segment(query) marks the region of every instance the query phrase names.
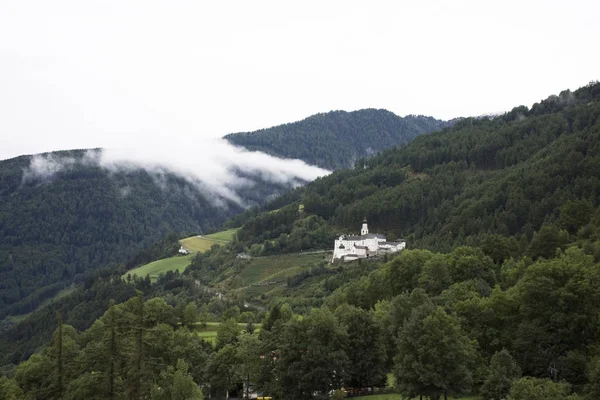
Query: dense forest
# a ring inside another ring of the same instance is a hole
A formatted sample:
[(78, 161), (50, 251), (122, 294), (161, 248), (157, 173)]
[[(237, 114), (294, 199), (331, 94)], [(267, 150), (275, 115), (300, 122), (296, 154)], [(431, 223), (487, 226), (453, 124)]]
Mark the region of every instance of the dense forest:
[(122, 280), (122, 275), (127, 270), (152, 261), (175, 255), (179, 249), (178, 235), (170, 232), (164, 238), (136, 255), (128, 262), (124, 264), (113, 264), (88, 272), (82, 284), (59, 298), (54, 299), (46, 305), (40, 307), (23, 318), (17, 323), (8, 319), (0, 323), (0, 367), (13, 364), (26, 359), (37, 349), (44, 345), (52, 333), (55, 327), (55, 315), (61, 315), (64, 322), (79, 330), (84, 330), (90, 327), (108, 308), (110, 301), (122, 303), (135, 295), (136, 289), (150, 294), (150, 282), (144, 277), (140, 277), (133, 280)]
[[(349, 269), (316, 282), (314, 290), (321, 293), (321, 307), (304, 310), (302, 319), (296, 314), (299, 309), (282, 299), (273, 303), (266, 315), (260, 311), (242, 312), (237, 305), (216, 305), (220, 302), (198, 298), (186, 304), (172, 305), (168, 294), (158, 295), (160, 290), (182, 286), (176, 282), (191, 281), (200, 270), (192, 268), (182, 276), (165, 276), (152, 292), (140, 292), (121, 305), (113, 304), (88, 330), (81, 332), (57, 319), (53, 338), (42, 351), (19, 365), (8, 378), (0, 378), (0, 393), (7, 398), (69, 399), (84, 398), (199, 398), (210, 393), (215, 397), (228, 391), (242, 392), (244, 382), (250, 381), (257, 389), (283, 399), (327, 398), (331, 388), (359, 388), (384, 385), (388, 370), (395, 375), (397, 390), (408, 396), (424, 395), (434, 399), (449, 395), (480, 393), (484, 399), (542, 400), (597, 399), (599, 323), (596, 316), (600, 311), (599, 262), (575, 244), (549, 259), (524, 256), (497, 263), (480, 248), (462, 246), (449, 253), (436, 253), (425, 250), (407, 250), (387, 262), (374, 263), (367, 268), (357, 262), (342, 268)], [(214, 347), (195, 334), (195, 328), (217, 316), (221, 322)], [(203, 257), (214, 261), (232, 256), (217, 250)], [(259, 320), (263, 321), (259, 332), (252, 325)], [(590, 228), (598, 229), (597, 220), (589, 222)]]
[[(158, 177), (143, 170), (124, 169), (115, 173), (84, 161), (87, 151), (64, 151), (35, 156), (24, 156), (0, 162), (0, 320), (10, 315), (27, 314), (63, 290), (84, 281), (86, 272), (113, 263), (125, 262), (169, 232), (199, 233), (214, 230), (228, 218), (243, 210), (239, 205), (225, 200), (225, 207), (215, 206), (204, 193), (180, 177), (168, 174)], [(299, 123), (285, 125), (286, 134), (306, 143), (300, 147), (310, 152), (311, 143), (304, 136), (306, 132), (323, 127), (345, 135), (353, 135), (360, 131), (368, 132), (373, 151), (409, 141), (416, 135), (448, 124), (430, 118), (414, 117), (400, 118), (386, 111), (365, 110), (353, 113), (336, 112), (313, 117)], [(266, 181), (245, 171), (233, 171), (245, 179), (253, 180), (254, 184), (243, 188), (233, 188), (246, 203), (262, 205), (268, 199), (287, 190), (287, 186)], [(42, 174), (30, 173), (36, 160), (48, 160), (63, 167), (56, 169), (42, 165)], [(356, 159), (358, 153), (348, 157)], [(373, 137), (373, 130), (380, 132)]]
[(235, 133), (224, 137), (233, 144), (281, 157), (301, 159), (308, 163), (332, 170), (351, 167), (357, 159), (373, 155), (383, 149), (406, 144), (419, 135), (437, 130), (452, 125), (453, 121), (441, 121), (430, 117), (410, 115), (405, 117), (400, 117), (386, 110), (366, 109), (352, 112), (336, 111), (314, 115), (303, 120), (253, 132)]
[(448, 252), (457, 245), (482, 243), (501, 240), (505, 258), (522, 250), (534, 236), (547, 235), (543, 240), (565, 241), (561, 231), (573, 234), (583, 227), (598, 206), (600, 195), (600, 137), (598, 129), (600, 112), (600, 84), (591, 84), (572, 93), (567, 91), (536, 104), (530, 109), (519, 107), (500, 117), (492, 119), (465, 119), (442, 131), (420, 136), (404, 148), (386, 150), (371, 158), (359, 160), (354, 169), (340, 170), (286, 194), (286, 201), (269, 206), (270, 212), (260, 213), (256, 209), (247, 211), (234, 218), (231, 222), (244, 225), (238, 233), (239, 240), (255, 252), (290, 251), (313, 248), (329, 248), (332, 235), (347, 232), (356, 232), (365, 215), (372, 230), (388, 234), (391, 239), (406, 238), (410, 246)]
[[(112, 171), (82, 161), (86, 151), (68, 151), (35, 156), (24, 156), (0, 162), (0, 320), (9, 315), (27, 314), (63, 289), (83, 282), (87, 272), (112, 263), (126, 262), (169, 232), (186, 233), (199, 233), (215, 230), (228, 218), (242, 210), (241, 205), (223, 200), (219, 206), (204, 192), (177, 175), (164, 174), (158, 177), (141, 169), (127, 169)], [(288, 189), (284, 185), (267, 182), (260, 177), (244, 174), (245, 178), (254, 180), (255, 184), (239, 190), (239, 196), (250, 204), (259, 204), (267, 198)], [(44, 174), (32, 174), (30, 167), (35, 160), (50, 160), (52, 165), (63, 164), (63, 169), (43, 170)]]
[[(106, 295), (122, 294), (117, 302), (107, 304), (95, 321), (65, 323), (62, 313), (46, 320), (55, 327), (53, 337), (25, 362), (5, 368), (6, 376), (0, 378), (0, 397), (12, 399), (139, 398), (164, 399), (223, 398), (232, 391), (240, 395), (250, 386), (277, 399), (343, 398), (368, 387), (385, 387), (388, 372), (394, 377), (394, 390), (409, 398), (422, 396), (434, 400), (471, 394), (486, 400), (590, 400), (600, 398), (600, 108), (600, 83), (592, 83), (574, 92), (566, 91), (529, 107), (519, 107), (497, 118), (464, 119), (440, 132), (420, 136), (403, 148), (387, 150), (372, 158), (358, 160), (354, 169), (337, 171), (302, 188), (294, 189), (263, 207), (250, 209), (227, 222), (225, 226), (241, 225), (234, 242), (197, 255), (183, 273), (169, 272), (152, 284), (148, 278), (121, 279), (122, 266), (88, 281), (88, 290), (104, 288)], [(253, 261), (237, 256), (242, 252), (258, 256), (330, 247), (335, 234), (356, 230), (365, 215), (372, 230), (407, 239), (410, 249), (378, 259), (335, 264), (322, 261), (297, 268), (277, 295), (268, 292), (240, 298), (239, 277)], [(198, 333), (208, 323), (220, 323), (212, 346), (199, 338)], [(142, 261), (170, 252), (171, 236), (138, 260)], [(26, 355), (14, 353), (3, 363), (24, 361)], [(236, 293), (222, 299), (211, 288)]]

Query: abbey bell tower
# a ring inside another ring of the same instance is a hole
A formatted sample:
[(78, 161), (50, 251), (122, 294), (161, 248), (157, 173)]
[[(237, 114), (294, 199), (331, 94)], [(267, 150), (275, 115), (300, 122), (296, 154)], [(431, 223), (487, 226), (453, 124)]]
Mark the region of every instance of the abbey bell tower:
[(368, 228), (366, 217), (365, 218), (363, 221), (361, 231), (361, 235), (367, 235), (369, 233)]

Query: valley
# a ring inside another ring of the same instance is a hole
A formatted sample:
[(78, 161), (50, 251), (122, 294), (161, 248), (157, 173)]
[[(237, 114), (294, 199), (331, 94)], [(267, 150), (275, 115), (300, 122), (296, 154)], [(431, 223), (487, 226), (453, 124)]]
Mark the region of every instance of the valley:
[[(0, 336), (3, 376), (0, 388), (36, 398), (86, 398), (98, 392), (104, 398), (116, 394), (139, 398), (157, 396), (160, 387), (173, 387), (174, 377), (196, 397), (238, 395), (249, 385), (278, 399), (345, 398), (342, 389), (385, 388), (391, 373), (395, 393), (375, 395), (369, 399), (413, 398), (586, 400), (598, 398), (600, 271), (600, 86), (596, 81), (573, 92), (567, 90), (528, 107), (521, 106), (493, 118), (464, 118), (435, 132), (419, 135), (402, 147), (383, 149), (380, 153), (356, 160), (354, 169), (340, 169), (253, 207), (221, 214), (214, 227), (170, 230), (122, 262), (112, 262), (81, 272), (79, 287), (8, 326)], [(333, 242), (341, 235), (355, 235), (365, 217), (372, 231), (384, 234), (389, 241), (404, 240), (407, 246), (396, 253), (346, 262), (331, 259)], [(128, 232), (141, 225), (132, 217), (113, 232)], [(60, 247), (68, 241), (57, 234), (48, 237)], [(164, 209), (164, 222), (179, 214)], [(162, 200), (147, 206), (153, 216)], [(93, 261), (96, 253), (84, 246), (87, 256)], [(29, 193), (37, 199), (39, 188), (31, 186)], [(107, 207), (102, 213), (120, 213), (119, 209)], [(4, 235), (18, 246), (18, 235)], [(191, 254), (178, 255), (182, 247)], [(116, 247), (125, 241), (116, 236)]]
[(380, 1), (266, 1), (0, 1), (0, 400), (600, 400), (600, 51), (600, 1)]

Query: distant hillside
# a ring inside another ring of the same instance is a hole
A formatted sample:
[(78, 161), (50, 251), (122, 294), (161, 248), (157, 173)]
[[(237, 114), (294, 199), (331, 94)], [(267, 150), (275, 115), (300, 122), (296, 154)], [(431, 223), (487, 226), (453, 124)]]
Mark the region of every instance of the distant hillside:
[(365, 109), (353, 112), (335, 111), (314, 115), (303, 120), (253, 132), (235, 133), (224, 137), (232, 144), (282, 157), (301, 159), (310, 164), (329, 169), (335, 169), (352, 167), (357, 159), (373, 155), (383, 149), (408, 143), (418, 135), (438, 130), (450, 126), (452, 122), (437, 120), (431, 117), (409, 115), (403, 118), (385, 110)]
[(233, 229), (228, 231), (218, 232), (204, 236), (200, 235), (196, 235), (179, 240), (178, 244), (188, 252), (181, 255), (180, 249), (177, 249), (178, 253), (170, 257), (162, 258), (129, 270), (121, 277), (125, 279), (135, 276), (142, 278), (149, 276), (152, 282), (155, 282), (161, 274), (176, 271), (182, 272), (189, 265), (197, 253), (202, 253), (207, 251), (213, 246), (220, 246), (228, 244), (237, 230)]
[[(384, 387), (388, 370), (392, 372), (402, 398), (454, 396), (489, 397), (531, 398), (528, 393), (556, 393), (555, 399), (599, 399), (596, 374), (600, 365), (597, 348), (600, 339), (600, 127), (600, 83), (593, 83), (574, 92), (564, 91), (529, 108), (522, 106), (495, 118), (470, 118), (434, 134), (422, 135), (403, 148), (385, 150), (375, 157), (359, 160), (355, 169), (344, 169), (289, 192), (269, 204), (263, 213), (258, 207), (239, 214), (225, 226), (241, 225), (230, 242), (198, 254), (183, 272), (169, 271), (155, 279), (122, 279), (122, 267), (101, 269), (86, 284), (0, 334), (0, 370), (11, 376), (0, 381), (5, 387), (30, 398), (47, 398), (47, 393), (59, 393), (55, 398), (90, 398), (99, 393), (115, 394), (106, 382), (115, 382), (117, 397), (138, 386), (141, 397), (172, 394), (170, 386), (197, 388), (201, 382), (214, 399), (251, 376), (234, 372), (253, 364), (257, 387), (275, 398), (297, 399), (326, 398), (333, 388)], [(336, 264), (329, 263), (329, 254), (304, 250), (330, 248), (336, 233), (357, 230), (366, 215), (372, 231), (407, 239), (410, 247), (399, 254)], [(137, 260), (158, 260), (177, 251), (178, 244), (171, 234)], [(200, 340), (220, 321), (215, 347)], [(548, 379), (549, 366), (561, 374), (561, 383)], [(58, 311), (71, 326), (52, 321)], [(125, 303), (111, 307), (109, 297)], [(254, 322), (260, 322), (260, 332), (255, 334)], [(506, 364), (513, 372), (499, 372)], [(207, 323), (197, 334), (192, 330)], [(24, 362), (35, 349), (39, 352)], [(237, 256), (248, 252), (252, 258)]]
[(593, 83), (574, 92), (564, 91), (558, 96), (553, 96), (529, 108), (522, 106), (496, 118), (467, 118), (442, 131), (420, 136), (403, 148), (386, 150), (375, 157), (359, 161), (360, 168), (337, 171), (286, 195), (286, 204), (277, 203), (277, 212), (263, 213), (247, 212), (236, 217), (230, 225), (243, 224), (237, 235), (256, 254), (270, 254), (283, 251), (297, 251), (329, 245), (335, 233), (357, 231), (363, 218), (367, 216), (372, 230), (387, 233), (393, 238), (406, 237), (412, 247), (424, 247), (440, 251), (448, 251), (459, 245), (480, 243), (495, 235), (514, 238), (512, 242), (499, 246), (497, 238), (489, 239), (490, 247), (507, 253), (529, 251), (536, 256), (549, 254), (527, 249), (536, 231), (545, 231), (553, 243), (564, 242), (559, 229), (575, 234), (590, 221), (594, 213), (600, 219), (600, 179), (600, 84)]
[[(243, 210), (240, 205), (220, 198), (219, 205), (201, 189), (174, 175), (164, 174), (157, 178), (144, 170), (109, 171), (98, 166), (77, 161), (84, 157), (84, 150), (45, 154), (56, 163), (63, 162), (67, 167), (58, 171), (45, 164), (38, 168), (47, 175), (30, 174), (31, 156), (24, 156), (0, 162), (0, 320), (7, 315), (17, 315), (32, 311), (44, 300), (49, 298), (69, 284), (83, 281), (86, 272), (111, 263), (125, 262), (170, 232), (183, 233), (202, 233), (213, 231), (228, 218)], [(282, 185), (267, 183), (255, 177), (256, 184), (236, 193), (249, 203), (257, 203), (284, 190)]]

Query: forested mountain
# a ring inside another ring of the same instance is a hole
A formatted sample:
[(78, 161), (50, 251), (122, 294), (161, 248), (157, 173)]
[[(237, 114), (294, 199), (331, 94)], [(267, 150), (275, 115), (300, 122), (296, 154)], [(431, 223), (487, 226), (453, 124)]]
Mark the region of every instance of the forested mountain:
[[(448, 129), (419, 137), (403, 148), (385, 151), (372, 158), (359, 160), (353, 170), (342, 170), (285, 194), (265, 207), (247, 210), (225, 224), (241, 226), (233, 243), (197, 255), (185, 271), (165, 274), (152, 285), (148, 278), (123, 282), (118, 272), (108, 273), (89, 284), (90, 291), (129, 300), (113, 305), (86, 330), (80, 332), (58, 319), (52, 340), (0, 381), (0, 396), (18, 399), (137, 398), (224, 398), (230, 390), (239, 393), (248, 382), (264, 394), (291, 400), (345, 398), (344, 390), (358, 392), (363, 388), (385, 385), (386, 373), (393, 372), (396, 391), (408, 398), (426, 397), (435, 399), (479, 394), (483, 400), (592, 400), (600, 398), (600, 114), (600, 83), (592, 83), (574, 92), (565, 91), (530, 107), (518, 107), (498, 118), (464, 119)], [(322, 259), (268, 276), (263, 286), (246, 285), (247, 269), (268, 259), (249, 260), (237, 256), (241, 251), (257, 256), (331, 247), (336, 234), (357, 230), (366, 215), (372, 230), (407, 239), (410, 249), (383, 258), (331, 264)], [(198, 339), (209, 322), (220, 324), (213, 347)], [(25, 353), (4, 356), (4, 362), (19, 362)], [(0, 343), (3, 352), (11, 345), (7, 335)], [(211, 294), (211, 289), (225, 292), (225, 298)], [(284, 285), (268, 282), (284, 276)], [(70, 314), (70, 323), (79, 324), (75, 315)], [(258, 333), (253, 325), (262, 322)]]
[[(24, 156), (0, 162), (0, 320), (8, 314), (16, 315), (32, 311), (42, 302), (73, 282), (82, 282), (86, 272), (111, 263), (127, 261), (142, 250), (156, 242), (169, 232), (189, 233), (210, 231), (221, 225), (225, 219), (243, 210), (240, 205), (222, 198), (217, 205), (213, 196), (178, 176), (167, 174), (156, 176), (142, 169), (126, 169), (111, 171), (84, 160), (90, 153), (83, 151), (68, 151), (35, 156)], [(256, 185), (237, 192), (248, 203), (256, 203), (285, 189), (283, 185), (268, 183), (257, 177), (245, 177), (255, 179)], [(42, 164), (36, 166), (36, 160)]]
[[(574, 234), (587, 222), (598, 206), (600, 198), (600, 101), (600, 84), (591, 84), (574, 92), (565, 91), (559, 96), (552, 96), (531, 108), (519, 107), (498, 118), (465, 119), (442, 131), (420, 136), (403, 148), (387, 150), (371, 158), (359, 160), (354, 169), (336, 171), (286, 195), (287, 206), (278, 202), (279, 211), (259, 214), (253, 209), (235, 218), (233, 224), (244, 224), (238, 235), (242, 243), (262, 245), (259, 251), (268, 252), (275, 248), (293, 251), (327, 245), (335, 233), (356, 231), (365, 215), (373, 231), (381, 231), (393, 238), (405, 237), (411, 247), (422, 247), (446, 252), (459, 245), (484, 242), (491, 234), (511, 241), (498, 247), (507, 252), (506, 256), (525, 247), (536, 231), (542, 231), (560, 241), (560, 228)], [(306, 230), (306, 224), (312, 224), (309, 236), (294, 233)]]
[(31, 354), (46, 343), (56, 325), (56, 316), (60, 315), (64, 323), (68, 324), (79, 330), (85, 330), (106, 311), (111, 301), (122, 303), (135, 295), (136, 290), (147, 291), (150, 287), (150, 280), (145, 277), (140, 277), (133, 280), (122, 279), (123, 273), (129, 269), (160, 259), (173, 256), (177, 253), (180, 247), (178, 234), (170, 233), (149, 248), (135, 255), (131, 260), (124, 264), (113, 264), (96, 269), (88, 271), (82, 284), (67, 291), (64, 295), (54, 299), (36, 309), (31, 314), (13, 319), (9, 318), (0, 324), (0, 355), (0, 372), (3, 365), (15, 363), (28, 358)]
[(224, 136), (232, 144), (282, 157), (301, 159), (308, 163), (332, 170), (351, 167), (357, 159), (373, 155), (383, 149), (408, 143), (417, 136), (450, 126), (454, 122), (437, 120), (431, 117), (411, 115), (404, 117), (400, 117), (386, 110), (366, 109), (352, 112), (336, 111), (314, 115), (303, 120), (253, 132), (237, 133)]
[[(32, 156), (24, 156), (0, 162), (0, 282), (0, 318), (29, 312), (73, 282), (81, 282), (86, 271), (111, 263), (125, 261), (169, 232), (203, 232), (214, 229), (243, 208), (224, 198), (218, 207), (202, 192), (182, 178), (168, 174), (159, 178), (141, 169), (109, 171), (96, 165), (80, 161), (86, 156), (84, 150), (47, 154), (42, 156), (69, 167), (54, 171), (51, 166), (41, 165), (42, 174), (31, 174)], [(351, 113), (337, 112), (318, 115), (297, 123), (261, 131), (260, 135), (230, 135), (229, 140), (233, 142), (239, 137), (260, 137), (276, 146), (285, 143), (301, 153), (277, 153), (284, 156), (304, 158), (307, 162), (334, 168), (350, 164), (349, 160), (372, 153), (380, 149), (409, 141), (418, 134), (430, 131), (449, 124), (432, 118), (410, 116), (402, 119), (385, 110), (363, 110)], [(236, 188), (239, 195), (250, 204), (259, 203), (284, 190), (285, 186), (266, 182), (257, 176), (247, 176), (247, 172), (238, 171), (238, 175), (255, 180), (258, 184), (242, 189)], [(305, 156), (316, 155), (319, 160), (322, 153), (313, 149), (314, 143), (328, 151), (327, 165)], [(341, 142), (339, 146), (319, 145), (324, 137)], [(283, 131), (286, 141), (276, 140), (273, 135), (280, 136)], [(267, 149), (245, 145), (255, 151)], [(365, 152), (347, 151), (362, 148)]]
[[(284, 304), (305, 317), (284, 316), (274, 306), (258, 339), (264, 353), (278, 354), (273, 373), (256, 377), (261, 387), (288, 399), (316, 398), (332, 387), (361, 387), (380, 384), (382, 364), (395, 373), (397, 390), (408, 398), (427, 396), (432, 399), (477, 392), (485, 399), (537, 400), (594, 399), (600, 397), (600, 322), (597, 317), (600, 307), (600, 83), (594, 82), (574, 92), (566, 91), (529, 107), (518, 107), (498, 118), (466, 119), (442, 131), (418, 137), (402, 149), (386, 150), (371, 159), (359, 160), (353, 170), (338, 171), (289, 193), (262, 213), (250, 209), (229, 223), (243, 225), (238, 232), (238, 247), (256, 255), (330, 247), (336, 234), (357, 230), (366, 215), (372, 230), (407, 239), (410, 248), (387, 262), (368, 261), (352, 265), (314, 266), (287, 279), (289, 297), (270, 297), (269, 291), (260, 295), (261, 299)], [(244, 267), (230, 260), (228, 269), (214, 271), (215, 260), (223, 254), (197, 259), (188, 272), (193, 276), (222, 276)], [(312, 371), (325, 371), (336, 370), (317, 380)], [(226, 353), (218, 348), (215, 358)]]

